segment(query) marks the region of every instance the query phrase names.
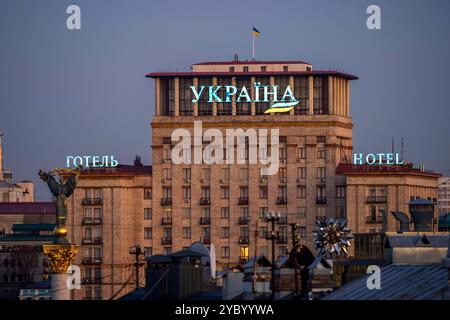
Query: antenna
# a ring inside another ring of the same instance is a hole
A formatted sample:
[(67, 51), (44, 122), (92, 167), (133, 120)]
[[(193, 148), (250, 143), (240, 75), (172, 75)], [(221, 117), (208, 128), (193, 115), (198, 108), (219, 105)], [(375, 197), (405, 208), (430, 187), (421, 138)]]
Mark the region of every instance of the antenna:
[(404, 137), (402, 137), (401, 140), (401, 159), (403, 162), (404, 150)]

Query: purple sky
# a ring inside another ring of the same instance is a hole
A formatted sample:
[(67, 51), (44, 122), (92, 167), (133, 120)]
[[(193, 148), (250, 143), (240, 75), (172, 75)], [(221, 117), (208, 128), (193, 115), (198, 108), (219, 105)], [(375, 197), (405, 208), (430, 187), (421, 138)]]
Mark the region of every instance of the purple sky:
[[(398, 147), (401, 137), (405, 137), (405, 159), (417, 163), (424, 163), (426, 168), (445, 173), (450, 169), (450, 106), (446, 97), (450, 80), (450, 1), (366, 1), (362, 0), (332, 1), (136, 1), (88, 0), (78, 1), (31, 1), (1, 0), (0, 5), (0, 129), (4, 134), (4, 151), (6, 168), (13, 170), (16, 181), (30, 179), (36, 182), (36, 200), (48, 200), (49, 194), (45, 185), (38, 180), (37, 170), (65, 166), (65, 155), (113, 155), (123, 163), (131, 163), (136, 154), (142, 155), (144, 163), (150, 163), (151, 130), (149, 125), (154, 109), (153, 81), (144, 77), (146, 72), (161, 70), (188, 70), (192, 63), (213, 60), (231, 60), (236, 51), (243, 60), (251, 57), (251, 30), (255, 25), (261, 33), (256, 50), (257, 60), (302, 60), (312, 63), (314, 68), (335, 68), (347, 71), (361, 77), (351, 85), (351, 112), (354, 123), (354, 152), (385, 152), (391, 150), (391, 138), (396, 137)], [(74, 3), (81, 7), (82, 30), (70, 31), (66, 28), (66, 7)], [(374, 31), (366, 29), (366, 8), (371, 4), (380, 5), (382, 15), (382, 29)]]

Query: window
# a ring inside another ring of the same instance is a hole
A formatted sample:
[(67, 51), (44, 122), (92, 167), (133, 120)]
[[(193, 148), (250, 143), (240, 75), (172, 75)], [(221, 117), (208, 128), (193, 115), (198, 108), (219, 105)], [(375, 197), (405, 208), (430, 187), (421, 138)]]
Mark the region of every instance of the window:
[(230, 172), (229, 168), (221, 168), (221, 179), (228, 180), (230, 177)]
[(208, 207), (204, 207), (202, 208), (201, 209), (201, 216), (205, 218), (210, 218), (210, 208)]
[(153, 252), (152, 247), (144, 247), (144, 252), (147, 258), (148, 257), (149, 257), (153, 255)]
[(301, 226), (299, 229), (299, 234), (301, 238), (305, 238), (307, 237), (307, 233), (306, 228), (305, 226)]
[(208, 227), (203, 227), (202, 230), (202, 237), (206, 237), (209, 238), (210, 236), (210, 228)]
[(103, 190), (99, 188), (87, 188), (89, 189), (85, 189), (85, 198), (92, 199), (92, 198), (97, 199), (102, 199), (103, 197)]
[(228, 219), (230, 216), (229, 207), (222, 207), (221, 210), (221, 218), (224, 219)]
[(229, 258), (230, 256), (230, 247), (228, 246), (222, 246), (221, 249), (221, 257), (224, 258)]
[(240, 207), (240, 217), (247, 218), (249, 217), (249, 211), (248, 207)]
[(262, 199), (267, 199), (268, 197), (268, 187), (266, 186), (261, 186), (263, 187), (259, 187), (259, 198)]
[(164, 168), (163, 171), (163, 178), (167, 180), (171, 180), (171, 169), (169, 168)]
[(191, 179), (191, 169), (189, 168), (183, 168), (182, 171), (182, 175), (183, 179)]
[(179, 81), (179, 114), (182, 116), (193, 115), (194, 108), (193, 107), (192, 99), (194, 98), (192, 90), (190, 88), (193, 84), (193, 79), (191, 78), (180, 78)]
[(239, 171), (239, 178), (242, 180), (247, 180), (249, 175), (248, 175), (249, 173), (248, 168), (241, 168)]
[(191, 217), (191, 208), (183, 208), (182, 210), (183, 214), (183, 218), (186, 219), (190, 219)]
[(248, 187), (240, 187), (240, 198), (247, 198), (248, 200)]
[(319, 77), (314, 77), (313, 84), (314, 85), (313, 90), (313, 110), (315, 115), (325, 114), (324, 113), (324, 92), (324, 88), (323, 87), (324, 83), (323, 78)]
[(235, 72), (235, 68), (232, 66), (229, 67), (229, 72)]
[(261, 72), (266, 72), (267, 68), (266, 66), (261, 66)]
[(201, 179), (208, 180), (210, 179), (210, 168), (202, 168), (201, 171)]
[(172, 228), (168, 227), (164, 227), (166, 228), (163, 228), (163, 236), (166, 237), (171, 237), (172, 235)]
[(283, 198), (287, 198), (287, 188), (284, 186), (280, 186), (282, 187), (278, 187), (278, 197)]
[(222, 187), (220, 188), (221, 190), (221, 199), (229, 199), (229, 187)]
[(301, 147), (300, 148), (299, 147), (297, 151), (298, 151), (297, 157), (298, 155), (298, 159), (306, 159), (306, 149), (305, 147)]
[(243, 260), (248, 260), (249, 254), (249, 247), (247, 246), (241, 246), (240, 249), (240, 259)]
[(297, 178), (306, 179), (306, 167), (298, 167), (297, 170)]
[(336, 218), (344, 218), (346, 217), (345, 208), (344, 206), (337, 206), (336, 209)]
[(163, 160), (171, 160), (171, 149), (169, 148), (164, 148), (163, 151)]
[(287, 148), (279, 148), (279, 159), (282, 160), (286, 160), (287, 158)]
[(102, 208), (94, 208), (94, 218), (102, 218)]
[[(250, 115), (251, 113), (251, 103), (246, 101), (246, 99), (242, 99), (241, 97), (237, 96), (236, 97), (236, 115)], [(237, 88), (239, 88), (246, 87), (249, 91), (250, 94), (250, 88), (253, 84), (251, 82), (251, 78), (247, 77), (239, 77), (237, 78), (236, 79), (236, 84)]]
[(167, 199), (171, 199), (172, 197), (172, 195), (171, 188), (168, 188), (164, 187), (163, 190), (163, 198)]
[(323, 149), (321, 148), (317, 150), (317, 159), (326, 159), (326, 149)]
[(317, 136), (317, 143), (325, 143), (326, 141), (326, 136)]
[(228, 227), (221, 227), (221, 238), (229, 238), (230, 236), (230, 228)]
[(144, 230), (144, 239), (152, 239), (152, 228), (150, 227), (145, 227)]
[(243, 72), (248, 72), (249, 70), (248, 66), (244, 66), (243, 68)]
[(309, 114), (309, 81), (308, 77), (294, 77), (294, 95), (299, 101), (299, 102), (295, 107), (295, 111), (293, 112), (297, 115), (305, 115)]
[(303, 186), (297, 186), (297, 198), (306, 198), (306, 186), (302, 185)]
[(203, 187), (205, 188), (201, 188), (201, 195), (202, 199), (210, 199), (210, 188), (208, 187)]
[(183, 187), (182, 190), (182, 196), (184, 200), (188, 200), (191, 199), (191, 188), (189, 187)]
[(85, 208), (84, 213), (84, 218), (92, 218), (92, 208)]
[(172, 248), (170, 247), (164, 247), (163, 250), (163, 254), (166, 255), (171, 255), (172, 253)]
[(152, 208), (144, 208), (144, 219), (147, 220), (152, 219)]
[(144, 188), (144, 198), (145, 200), (152, 199), (152, 189), (150, 188)]
[(306, 207), (298, 207), (297, 210), (297, 218), (306, 218)]
[(264, 227), (259, 227), (258, 233), (259, 235), (259, 237), (264, 238), (268, 235), (268, 227), (266, 226), (262, 226)]
[(288, 66), (283, 66), (283, 72), (288, 72), (289, 68), (288, 70)]
[(336, 197), (339, 198), (345, 198), (345, 186), (337, 186), (336, 189)]
[[(206, 94), (202, 94), (204, 95), (201, 95), (198, 101), (198, 115), (201, 116), (211, 116), (212, 114), (212, 106), (208, 101), (208, 95)], [(199, 78), (198, 81), (198, 86), (200, 87), (204, 86), (207, 88), (213, 84), (212, 78)]]
[(191, 228), (189, 227), (183, 227), (183, 238), (190, 238), (191, 236)]
[(317, 170), (317, 178), (320, 179), (324, 179), (326, 175), (326, 168), (324, 167), (318, 167)]
[(318, 206), (317, 209), (317, 217), (326, 217), (326, 208), (322, 206)]
[(317, 197), (320, 198), (324, 198), (326, 194), (326, 190), (324, 186), (321, 186), (317, 187)]
[(286, 178), (287, 176), (287, 168), (283, 167), (280, 167), (278, 171), (278, 174), (279, 178)]
[(259, 215), (260, 219), (265, 219), (267, 216), (268, 212), (268, 208), (266, 207), (260, 207), (259, 210)]

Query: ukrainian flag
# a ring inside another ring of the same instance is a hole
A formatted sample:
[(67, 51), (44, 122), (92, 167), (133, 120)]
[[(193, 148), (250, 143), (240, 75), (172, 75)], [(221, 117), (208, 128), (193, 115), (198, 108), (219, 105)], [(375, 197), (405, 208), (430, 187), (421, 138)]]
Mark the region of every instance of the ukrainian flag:
[(260, 32), (254, 27), (253, 28), (253, 36), (255, 37), (259, 37), (260, 36)]

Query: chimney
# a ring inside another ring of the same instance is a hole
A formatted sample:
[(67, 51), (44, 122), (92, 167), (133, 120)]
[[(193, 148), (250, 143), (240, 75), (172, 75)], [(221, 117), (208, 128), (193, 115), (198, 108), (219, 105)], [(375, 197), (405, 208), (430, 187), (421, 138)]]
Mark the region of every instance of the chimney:
[(134, 166), (142, 166), (141, 157), (141, 156), (136, 155), (134, 162)]

